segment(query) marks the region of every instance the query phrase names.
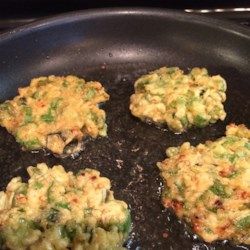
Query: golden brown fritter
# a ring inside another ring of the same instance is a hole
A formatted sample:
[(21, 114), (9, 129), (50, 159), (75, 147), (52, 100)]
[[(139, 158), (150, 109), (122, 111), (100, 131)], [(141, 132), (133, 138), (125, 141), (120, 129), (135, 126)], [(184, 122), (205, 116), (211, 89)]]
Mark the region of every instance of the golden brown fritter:
[(204, 68), (193, 68), (190, 73), (186, 74), (177, 67), (167, 68), (168, 67), (163, 67), (139, 78), (135, 83), (135, 93), (131, 96), (130, 109), (133, 115), (143, 120), (148, 120), (158, 124), (167, 124), (168, 127), (175, 132), (180, 133), (193, 126), (198, 127), (204, 127), (210, 123), (214, 123), (218, 120), (224, 120), (226, 116), (224, 109), (223, 103), (226, 99), (225, 90), (226, 92), (226, 81), (219, 75), (213, 76), (209, 76), (208, 71)]
[(66, 172), (62, 166), (58, 165), (52, 168), (48, 168), (46, 164), (42, 163), (34, 167), (28, 167), (28, 171), (30, 178), (27, 184), (21, 181), (21, 177), (15, 177), (9, 183), (5, 192), (0, 192), (0, 249), (26, 250), (52, 250), (50, 249), (64, 250), (68, 249), (77, 250), (83, 249), (90, 250), (98, 250), (121, 249), (124, 242), (127, 239), (131, 224), (130, 213), (126, 203), (114, 198), (109, 179), (100, 176), (98, 171), (91, 169), (80, 170), (75, 176), (72, 172)]
[[(48, 77), (41, 77), (31, 80), (30, 86), (18, 89), (19, 95), (12, 100), (6, 101), (0, 105), (0, 125), (7, 129), (25, 149), (32, 150), (43, 148), (47, 148), (52, 152), (60, 155), (64, 153), (67, 145), (73, 141), (81, 142), (85, 136), (90, 136), (94, 138), (98, 136), (106, 136), (107, 125), (105, 123), (105, 112), (97, 105), (108, 100), (109, 96), (105, 91), (102, 85), (98, 82), (87, 82), (83, 79), (73, 76), (60, 77), (58, 76), (50, 76)], [(75, 151), (80, 150), (76, 146)]]
[(165, 187), (162, 197), (163, 206), (172, 208), (178, 216), (190, 223), (194, 231), (206, 241), (211, 242), (216, 240), (231, 239), (238, 243), (250, 244), (250, 130), (243, 125), (236, 126), (232, 124), (227, 127), (226, 136), (214, 141), (208, 141), (204, 144), (200, 144), (196, 147), (192, 146), (187, 142), (179, 147), (172, 147), (167, 149), (167, 156), (169, 157), (162, 162), (157, 164), (160, 170), (164, 181)]

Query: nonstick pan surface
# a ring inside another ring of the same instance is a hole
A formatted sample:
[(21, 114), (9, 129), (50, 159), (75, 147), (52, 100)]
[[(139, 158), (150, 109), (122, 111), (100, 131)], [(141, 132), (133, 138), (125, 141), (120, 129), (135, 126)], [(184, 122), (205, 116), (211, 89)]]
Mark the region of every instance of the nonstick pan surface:
[[(238, 26), (220, 21), (170, 11), (141, 9), (105, 9), (72, 13), (40, 21), (0, 36), (0, 101), (15, 97), (18, 87), (28, 85), (30, 78), (52, 74), (59, 75), (73, 74), (91, 80), (97, 80), (103, 83), (111, 98), (103, 107), (107, 112), (108, 137), (85, 141), (85, 150), (75, 159), (69, 158), (61, 159), (45, 152), (33, 153), (23, 151), (10, 134), (0, 127), (0, 188), (3, 189), (13, 176), (20, 175), (27, 180), (26, 167), (45, 161), (48, 165), (61, 164), (67, 169), (75, 172), (84, 167), (91, 167), (99, 170), (105, 176), (111, 179), (116, 198), (125, 200), (130, 206), (132, 212), (133, 228), (127, 247), (133, 249), (248, 249), (250, 246), (233, 246), (227, 242), (206, 244), (197, 237), (168, 210), (164, 209), (159, 200), (162, 186), (156, 162), (165, 159), (165, 149), (169, 146), (177, 146), (188, 140), (194, 145), (218, 138), (224, 134), (225, 126), (232, 122), (250, 125), (250, 31)], [(166, 129), (143, 123), (129, 113), (129, 97), (132, 93), (134, 80), (140, 75), (164, 65), (171, 66), (178, 66), (186, 71), (195, 66), (206, 67), (211, 74), (220, 74), (227, 80), (228, 86), (226, 106), (227, 116), (226, 120), (202, 129), (192, 129), (180, 135), (174, 134)]]

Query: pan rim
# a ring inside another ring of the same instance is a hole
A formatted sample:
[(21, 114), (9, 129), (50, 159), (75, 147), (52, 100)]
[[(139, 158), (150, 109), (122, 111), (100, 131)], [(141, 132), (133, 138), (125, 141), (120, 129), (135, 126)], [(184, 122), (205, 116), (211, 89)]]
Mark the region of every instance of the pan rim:
[(100, 18), (104, 18), (110, 16), (135, 16), (142, 15), (150, 17), (150, 16), (167, 18), (178, 19), (178, 21), (183, 21), (191, 23), (201, 24), (201, 25), (222, 30), (222, 31), (230, 33), (241, 37), (246, 39), (250, 41), (250, 30), (246, 27), (244, 27), (227, 20), (223, 20), (216, 18), (187, 13), (179, 10), (167, 9), (160, 8), (138, 7), (112, 7), (110, 8), (87, 9), (85, 10), (73, 11), (42, 18), (25, 25), (15, 28), (1, 34), (0, 35), (0, 43), (5, 42), (36, 31), (43, 30), (47, 28), (67, 23), (74, 22), (82, 20), (86, 20)]

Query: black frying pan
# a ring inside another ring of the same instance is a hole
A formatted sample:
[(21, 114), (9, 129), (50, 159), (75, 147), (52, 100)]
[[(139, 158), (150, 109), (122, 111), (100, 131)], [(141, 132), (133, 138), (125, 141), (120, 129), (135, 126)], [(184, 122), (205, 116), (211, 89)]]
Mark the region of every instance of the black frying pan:
[[(132, 250), (139, 246), (143, 249), (242, 249), (242, 246), (234, 246), (224, 242), (206, 244), (193, 235), (187, 226), (180, 223), (171, 211), (164, 210), (160, 201), (161, 181), (155, 162), (165, 159), (165, 149), (169, 146), (177, 146), (187, 140), (194, 144), (223, 136), (226, 125), (232, 122), (250, 124), (249, 112), (250, 108), (250, 34), (248, 30), (232, 24), (171, 11), (140, 9), (108, 9), (102, 10), (78, 12), (40, 21), (0, 36), (0, 100), (3, 101), (16, 95), (18, 87), (27, 85), (30, 79), (42, 75), (56, 74), (61, 75), (74, 74), (90, 80), (100, 80), (112, 97), (104, 106), (107, 113), (108, 137), (87, 141), (84, 150), (77, 159), (60, 159), (42, 152), (35, 154), (22, 151), (12, 136), (7, 133), (5, 129), (0, 128), (0, 160), (1, 190), (15, 176), (20, 175), (27, 179), (26, 167), (43, 161), (51, 166), (55, 164), (63, 164), (67, 170), (77, 171), (84, 167), (93, 167), (112, 180), (113, 188), (117, 198), (126, 200), (130, 205), (133, 219), (133, 229), (128, 245)], [(171, 132), (143, 123), (129, 113), (129, 97), (133, 91), (133, 82), (138, 76), (163, 65), (178, 66), (186, 70), (195, 66), (206, 66), (211, 74), (221, 74), (228, 82), (226, 109), (228, 115), (225, 122), (220, 122), (202, 129), (192, 129), (181, 135), (176, 135)]]

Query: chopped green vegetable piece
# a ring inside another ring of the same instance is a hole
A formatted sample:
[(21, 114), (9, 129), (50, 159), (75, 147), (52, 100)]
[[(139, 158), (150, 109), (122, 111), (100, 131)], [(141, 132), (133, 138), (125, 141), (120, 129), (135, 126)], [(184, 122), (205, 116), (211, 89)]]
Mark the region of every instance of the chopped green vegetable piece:
[(24, 124), (27, 124), (32, 122), (33, 121), (32, 112), (32, 108), (28, 106), (25, 106), (24, 109)]
[(77, 84), (77, 88), (80, 89), (78, 88), (82, 89), (84, 87), (85, 83), (85, 81), (81, 80), (79, 80)]
[(249, 151), (250, 149), (250, 142), (246, 142), (248, 143), (245, 143), (244, 147), (246, 147)]
[(13, 107), (11, 103), (7, 101), (4, 103), (0, 104), (0, 110), (7, 111), (8, 114), (11, 115), (13, 114)]
[(211, 234), (214, 232), (209, 228), (207, 227), (206, 226), (204, 230), (207, 232), (205, 233)]
[(46, 79), (40, 80), (38, 82), (38, 86), (43, 86), (50, 82), (47, 78)]
[(236, 226), (238, 229), (242, 229), (242, 230), (250, 228), (250, 215), (249, 215), (245, 217), (236, 222)]
[(128, 233), (130, 229), (131, 225), (131, 216), (129, 212), (127, 212), (127, 217), (124, 223), (120, 224), (119, 224), (118, 228), (120, 232)]
[(57, 202), (55, 205), (58, 207), (70, 210), (70, 207), (68, 202)]
[(194, 118), (194, 125), (201, 128), (207, 125), (207, 120), (201, 116), (200, 115), (196, 115)]
[(88, 88), (86, 95), (85, 96), (85, 100), (90, 100), (95, 96), (96, 92), (96, 90), (92, 88), (90, 88), (89, 90)]
[(163, 190), (161, 195), (163, 199), (170, 198), (171, 196), (171, 189), (167, 186), (165, 186)]
[(17, 136), (17, 142), (18, 142), (26, 148), (30, 150), (35, 149), (41, 146), (41, 144), (39, 140), (37, 138), (32, 140), (23, 141), (19, 138)]
[(65, 225), (61, 227), (61, 234), (63, 238), (67, 238), (71, 241), (73, 241), (74, 237), (75, 239), (76, 232), (76, 228), (70, 225)]
[(51, 103), (50, 105), (51, 109), (56, 110), (58, 108), (59, 104), (62, 99), (63, 98), (55, 98)]
[(229, 154), (228, 156), (228, 160), (232, 163), (239, 157), (235, 154)]
[(32, 220), (31, 219), (30, 224), (31, 228), (34, 229), (43, 230), (43, 228), (40, 224), (39, 222)]
[(185, 116), (181, 118), (180, 119), (180, 120), (183, 126), (186, 127), (188, 126), (188, 120), (186, 116)]
[(211, 191), (216, 195), (223, 198), (227, 198), (231, 196), (228, 194), (227, 194), (226, 190), (226, 186), (221, 183), (220, 180), (216, 179), (214, 182), (214, 184), (210, 187), (210, 191)]
[(26, 195), (27, 194), (27, 190), (28, 188), (27, 184), (23, 183), (22, 184), (15, 192), (15, 194), (21, 194)]
[(146, 79), (146, 80), (141, 81), (137, 83), (136, 88), (139, 90), (144, 90), (145, 86), (146, 85), (150, 83), (150, 81)]
[(33, 99), (38, 99), (40, 95), (39, 91), (35, 91), (32, 96)]
[(99, 119), (98, 115), (96, 113), (92, 112), (90, 112), (91, 120), (96, 124), (98, 124), (100, 120)]
[(54, 115), (52, 113), (50, 108), (47, 113), (43, 115), (41, 115), (41, 120), (47, 123), (52, 123), (55, 119)]
[(55, 121), (55, 116), (54, 112), (58, 107), (61, 100), (61, 98), (56, 98), (51, 102), (50, 107), (47, 112), (48, 113), (46, 113), (42, 115), (41, 116), (41, 120), (47, 123), (51, 123)]
[(68, 83), (65, 79), (62, 84), (63, 86), (64, 87), (68, 87)]
[(55, 209), (56, 208), (51, 208), (47, 217), (47, 221), (51, 222), (55, 222), (58, 221), (59, 217), (59, 210)]
[(169, 173), (171, 175), (176, 175), (178, 173), (179, 169), (178, 167), (175, 167), (170, 169), (166, 172)]
[(43, 186), (43, 184), (42, 183), (37, 181), (37, 182), (34, 183), (34, 188), (37, 190), (42, 188)]
[(206, 208), (207, 210), (214, 213), (217, 213), (218, 208), (214, 207), (211, 208), (207, 207)]
[(175, 184), (178, 190), (179, 193), (183, 198), (185, 189), (186, 188), (185, 183), (183, 183), (179, 184), (175, 182)]
[(47, 191), (47, 197), (48, 203), (52, 203), (54, 200), (54, 199), (51, 194), (51, 191), (53, 190), (51, 190), (54, 184), (54, 182), (52, 182)]
[(167, 68), (167, 71), (165, 71), (169, 74), (172, 74), (176, 72), (178, 69), (177, 67), (171, 67)]
[(232, 137), (228, 136), (227, 136), (224, 143), (221, 145), (226, 146), (232, 144), (239, 140), (237, 137), (230, 136)]

